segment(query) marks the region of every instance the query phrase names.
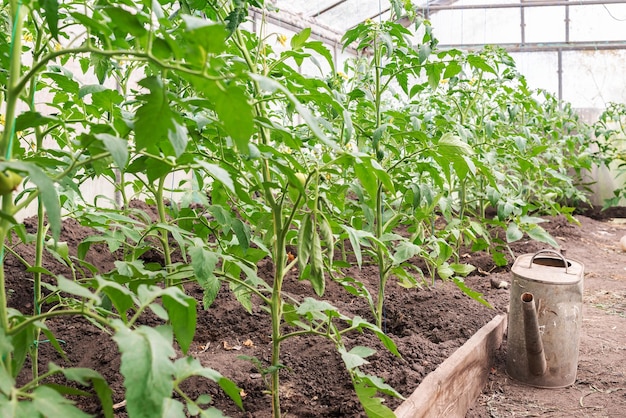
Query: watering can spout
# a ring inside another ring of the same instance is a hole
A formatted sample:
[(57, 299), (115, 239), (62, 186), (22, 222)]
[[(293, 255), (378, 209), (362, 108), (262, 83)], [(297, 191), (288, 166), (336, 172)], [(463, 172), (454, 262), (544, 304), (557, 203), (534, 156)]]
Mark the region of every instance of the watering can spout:
[(545, 374), (547, 366), (543, 345), (538, 323), (536, 307), (535, 306), (534, 297), (532, 293), (526, 292), (521, 295), (523, 315), (524, 332), (529, 371), (532, 375), (541, 376)]

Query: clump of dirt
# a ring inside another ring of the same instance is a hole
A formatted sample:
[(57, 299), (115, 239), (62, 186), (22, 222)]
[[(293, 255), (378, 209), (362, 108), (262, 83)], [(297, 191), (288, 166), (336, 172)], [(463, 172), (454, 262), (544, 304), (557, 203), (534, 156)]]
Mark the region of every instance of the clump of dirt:
[[(488, 308), (464, 295), (453, 283), (437, 281), (430, 286), (408, 290), (391, 281), (388, 286), (385, 307), (385, 331), (395, 342), (402, 357), (396, 357), (387, 351), (371, 333), (356, 333), (346, 336), (344, 341), (348, 349), (358, 345), (373, 347), (377, 350), (362, 369), (367, 373), (381, 377), (404, 396), (409, 396), (428, 373), (432, 371), (481, 327), (508, 307), (508, 291), (491, 286), (491, 280), (508, 280), (508, 268), (497, 269), (486, 253), (467, 253), (464, 261), (475, 266), (480, 273), (466, 278), (466, 285), (482, 293), (493, 308)], [(234, 381), (241, 387), (245, 411), (241, 411), (212, 383), (196, 377), (185, 386), (191, 398), (208, 392), (213, 398), (213, 405), (233, 417), (270, 416), (270, 402), (266, 377), (257, 364), (268, 366), (271, 353), (269, 316), (261, 305), (255, 304), (252, 313), (246, 312), (225, 285), (211, 307), (205, 311), (199, 302), (197, 331), (190, 354)], [(324, 339), (302, 336), (284, 341), (281, 398), (285, 417), (360, 417), (364, 416), (340, 356), (333, 345)], [(107, 334), (83, 319), (57, 318), (47, 322), (48, 326), (63, 343), (69, 362), (62, 359), (49, 344), (40, 345), (40, 363), (44, 371), (49, 361), (64, 366), (88, 367), (98, 371), (107, 379), (114, 393), (114, 404), (124, 400), (124, 390), (117, 347)], [(8, 253), (5, 264), (10, 306), (26, 311), (32, 310), (32, 287), (31, 276), (17, 259)], [(567, 223), (564, 218), (558, 217), (541, 224), (570, 251), (572, 246), (589, 246), (597, 249), (597, 242), (581, 240), (584, 228), (591, 228), (598, 232), (607, 224), (579, 216), (583, 228)], [(350, 295), (337, 282), (329, 281), (324, 298), (348, 316), (359, 316), (374, 321), (366, 300)], [(95, 232), (68, 219), (63, 225), (62, 240), (68, 241), (71, 254), (76, 254), (76, 245)], [(93, 246), (86, 260), (104, 272), (113, 269), (114, 257), (104, 248)], [(315, 294), (308, 282), (298, 281), (294, 275), (285, 281), (284, 293), (299, 300)], [(350, 267), (344, 273), (375, 289), (378, 273), (373, 266)], [(513, 253), (517, 255), (545, 248), (545, 244), (524, 240), (511, 246)], [(88, 413), (99, 414), (99, 407), (93, 398), (76, 398), (78, 405)], [(20, 244), (13, 249), (28, 261), (32, 263), (32, 249)], [(203, 292), (197, 285), (186, 285), (186, 291), (201, 302)], [(45, 267), (53, 272), (64, 271), (52, 257), (46, 257)], [(385, 404), (394, 409), (402, 400), (385, 397)], [(271, 270), (268, 261), (261, 261), (259, 275)], [(126, 417), (124, 408), (116, 410), (116, 417)], [(27, 227), (31, 228), (35, 220), (26, 220)], [(493, 373), (501, 369), (497, 362)]]

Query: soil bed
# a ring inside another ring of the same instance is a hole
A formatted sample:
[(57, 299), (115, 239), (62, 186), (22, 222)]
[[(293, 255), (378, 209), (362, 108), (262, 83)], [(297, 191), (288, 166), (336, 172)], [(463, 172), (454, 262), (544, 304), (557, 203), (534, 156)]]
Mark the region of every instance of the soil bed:
[[(489, 255), (482, 253), (464, 254), (464, 260), (484, 273), (465, 278), (469, 287), (482, 293), (494, 309), (489, 309), (466, 296), (452, 283), (435, 282), (433, 286), (408, 290), (389, 281), (385, 311), (385, 330), (397, 345), (402, 357), (398, 358), (389, 353), (373, 335), (366, 333), (347, 336), (345, 342), (348, 349), (357, 345), (371, 346), (377, 350), (363, 371), (380, 377), (406, 397), (412, 393), (422, 379), (498, 313), (508, 309), (508, 290), (492, 288), (491, 281), (510, 280), (508, 269), (496, 269)], [(198, 310), (198, 329), (190, 353), (205, 365), (214, 368), (241, 386), (245, 412), (240, 411), (213, 383), (199, 379), (190, 381), (186, 389), (193, 398), (202, 393), (210, 393), (216, 407), (233, 417), (270, 417), (270, 399), (263, 373), (248, 359), (254, 357), (267, 367), (270, 355), (270, 316), (256, 303), (252, 314), (247, 314), (225, 286), (209, 310)], [(282, 350), (284, 368), (281, 372), (281, 400), (285, 417), (364, 417), (339, 354), (330, 343), (320, 338), (298, 337), (285, 341)], [(582, 261), (586, 268), (586, 302), (597, 305), (608, 290), (622, 299), (613, 299), (610, 318), (621, 321), (620, 326), (624, 331), (624, 284), (626, 257), (618, 248), (620, 233), (626, 233), (623, 225), (579, 216), (581, 226), (569, 224), (563, 217), (553, 218), (542, 225), (561, 243), (568, 257)], [(41, 344), (40, 359), (42, 370), (46, 370), (49, 361), (64, 366), (88, 367), (99, 371), (108, 381), (114, 393), (114, 404), (124, 400), (124, 388), (119, 369), (119, 357), (117, 347), (107, 334), (85, 321), (72, 318), (48, 320), (47, 325), (63, 343), (70, 362), (65, 362), (49, 344)], [(29, 275), (14, 256), (6, 255), (7, 288), (11, 289), (9, 300), (11, 306), (29, 313), (32, 308), (32, 283)], [(512, 384), (503, 380), (503, 353), (501, 349), (491, 377), (491, 384), (468, 417), (498, 416), (488, 410)], [(346, 315), (373, 319), (366, 301), (349, 294), (335, 282), (329, 281), (324, 297)], [(61, 240), (68, 242), (72, 255), (81, 240), (94, 233), (72, 221), (65, 221)], [(113, 269), (114, 256), (95, 246), (86, 259), (104, 272)], [(286, 279), (284, 291), (298, 300), (314, 294), (308, 282), (301, 282), (294, 278)], [(367, 284), (374, 290), (378, 274), (374, 266), (347, 269), (346, 274)], [(623, 351), (613, 351), (622, 361), (611, 369), (612, 379), (620, 379), (624, 387), (623, 349), (626, 345), (626, 337), (623, 333), (610, 336), (618, 339)], [(545, 248), (544, 244), (523, 240), (511, 245), (515, 256)], [(581, 367), (590, 368), (591, 376), (604, 370), (596, 370), (593, 360), (599, 352), (582, 347)], [(84, 411), (98, 415), (99, 407), (92, 398), (81, 398), (76, 400)], [(27, 261), (32, 261), (33, 249), (20, 244), (16, 249)], [(621, 402), (620, 413), (626, 405), (626, 390), (611, 392)], [(53, 258), (47, 258), (44, 267), (55, 272), (62, 272)], [(187, 287), (188, 293), (202, 300), (202, 291), (194, 285)], [(271, 264), (259, 264), (259, 276), (270, 274)], [(385, 404), (393, 409), (401, 403), (400, 399), (385, 398)], [(582, 386), (599, 382), (581, 372)], [(31, 218), (24, 223), (31, 231), (35, 224)], [(126, 417), (125, 409), (116, 410), (116, 417)], [(597, 327), (595, 322), (585, 322), (585, 326)], [(608, 384), (596, 389), (617, 388)], [(605, 289), (608, 280), (613, 286)]]

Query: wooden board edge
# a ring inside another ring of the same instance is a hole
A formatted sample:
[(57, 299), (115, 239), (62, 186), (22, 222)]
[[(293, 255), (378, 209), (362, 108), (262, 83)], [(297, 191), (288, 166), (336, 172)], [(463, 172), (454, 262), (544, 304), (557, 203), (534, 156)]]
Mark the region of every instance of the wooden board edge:
[(434, 371), (427, 375), (410, 397), (406, 400), (394, 411), (397, 418), (420, 418), (443, 417), (448, 418), (457, 417), (462, 418), (473, 404), (487, 381), (493, 354), (496, 349), (500, 347), (507, 325), (507, 314), (501, 314), (496, 316), (476, 333), (462, 346), (458, 349)]

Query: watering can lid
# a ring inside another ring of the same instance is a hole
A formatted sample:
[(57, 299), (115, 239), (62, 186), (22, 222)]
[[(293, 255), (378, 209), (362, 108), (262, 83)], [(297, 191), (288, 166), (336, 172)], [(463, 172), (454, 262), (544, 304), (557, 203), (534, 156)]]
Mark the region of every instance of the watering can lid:
[(518, 257), (511, 269), (513, 274), (529, 280), (555, 284), (574, 284), (580, 281), (583, 277), (584, 267), (582, 263), (566, 258), (558, 252), (551, 250), (542, 250), (532, 254), (525, 254)]

